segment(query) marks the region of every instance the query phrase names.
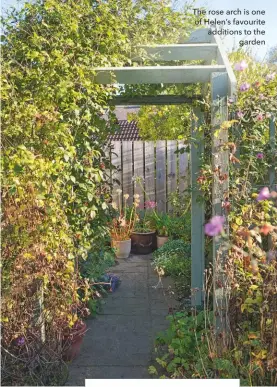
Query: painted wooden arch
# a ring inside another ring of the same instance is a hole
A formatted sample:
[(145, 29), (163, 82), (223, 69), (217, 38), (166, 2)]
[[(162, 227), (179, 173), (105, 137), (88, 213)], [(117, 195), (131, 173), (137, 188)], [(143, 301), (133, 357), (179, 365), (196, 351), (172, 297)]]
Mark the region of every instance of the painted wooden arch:
[[(211, 83), (211, 111), (212, 133), (217, 135), (213, 135), (212, 152), (212, 164), (213, 170), (221, 165), (221, 171), (228, 176), (228, 151), (221, 147), (227, 140), (227, 131), (221, 129), (222, 122), (228, 120), (227, 101), (228, 97), (236, 98), (236, 80), (219, 38), (209, 33), (209, 29), (199, 29), (192, 33), (186, 44), (146, 46), (138, 46), (134, 48), (133, 59), (142, 63), (144, 58), (151, 59), (155, 66), (147, 66), (112, 68), (95, 68), (94, 83), (109, 84), (113, 83), (130, 84), (180, 83), (184, 84), (199, 83)], [(197, 179), (200, 167), (200, 162), (204, 149), (204, 134), (201, 128), (202, 118), (200, 109), (195, 109), (192, 124), (192, 133), (193, 143), (191, 147), (191, 159), (192, 169), (191, 174), (192, 196), (192, 225), (191, 229), (192, 243), (192, 289), (195, 289), (192, 298), (192, 304), (200, 306), (203, 301), (204, 255), (204, 202), (201, 198), (201, 193), (197, 187)], [(225, 254), (221, 237), (215, 237), (213, 241), (213, 258), (217, 268), (214, 276), (215, 308), (224, 308), (224, 295), (216, 285), (217, 282), (222, 280)], [(223, 215), (222, 204), (228, 192), (228, 177), (222, 184), (215, 175), (213, 182), (213, 192), (212, 197), (213, 215)], [(163, 96), (152, 97), (148, 96), (127, 98), (128, 104), (137, 104), (139, 99), (145, 103), (155, 105), (157, 100), (159, 104), (175, 104), (190, 102), (183, 96)], [(169, 66), (157, 65), (161, 62), (171, 62), (180, 60), (204, 60), (204, 65), (187, 65)], [(117, 96), (111, 105), (122, 104), (125, 97)]]

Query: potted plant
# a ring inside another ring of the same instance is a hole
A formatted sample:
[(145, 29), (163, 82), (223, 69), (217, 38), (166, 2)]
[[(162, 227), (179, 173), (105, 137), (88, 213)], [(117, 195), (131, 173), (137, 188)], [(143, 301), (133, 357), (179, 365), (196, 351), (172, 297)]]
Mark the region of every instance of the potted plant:
[(159, 248), (165, 244), (168, 241), (170, 232), (170, 217), (166, 214), (158, 214), (155, 220), (157, 233), (157, 248)]
[(63, 334), (63, 360), (66, 361), (71, 361), (77, 357), (80, 351), (83, 338), (87, 330), (87, 326), (85, 322), (80, 319), (78, 319), (74, 324), (72, 328), (68, 327), (64, 329)]
[[(83, 319), (90, 314), (89, 310), (86, 306), (85, 302), (79, 300), (79, 296), (75, 295), (76, 299), (70, 307), (70, 309), (66, 319), (59, 322), (62, 329), (62, 357), (64, 361), (71, 361), (77, 357), (80, 351), (84, 336), (87, 331), (87, 326)], [(88, 290), (88, 283), (80, 284), (78, 289), (85, 292), (83, 300), (87, 298), (85, 295)]]
[[(111, 244), (115, 251), (116, 258), (128, 258), (130, 254), (131, 248), (131, 235), (135, 225), (136, 215), (135, 206), (136, 202), (135, 201), (131, 207), (127, 207), (127, 201), (130, 195), (126, 194), (124, 196), (124, 205), (122, 209), (121, 204), (121, 199), (120, 195), (122, 191), (118, 189), (119, 198), (118, 215), (112, 221), (110, 226)], [(113, 204), (113, 205), (115, 209), (115, 204)]]
[[(145, 255), (153, 252), (156, 247), (156, 232), (153, 220), (152, 214), (150, 214), (147, 210), (155, 208), (156, 204), (157, 203), (149, 201), (145, 203), (145, 210), (137, 211), (137, 217), (135, 225), (134, 230), (131, 235), (132, 247), (132, 252), (136, 254), (140, 254)], [(137, 196), (139, 195), (135, 195), (135, 201)]]

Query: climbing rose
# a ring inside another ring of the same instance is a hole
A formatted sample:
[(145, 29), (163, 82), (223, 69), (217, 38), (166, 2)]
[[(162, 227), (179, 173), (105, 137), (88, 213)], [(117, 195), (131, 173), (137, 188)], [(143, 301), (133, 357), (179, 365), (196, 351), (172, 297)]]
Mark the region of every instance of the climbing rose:
[(234, 65), (234, 69), (237, 71), (244, 71), (248, 66), (247, 62), (245, 60), (241, 60), (243, 61), (237, 63)]
[(238, 111), (237, 113), (237, 117), (240, 119), (244, 117), (244, 115), (242, 111)]
[(205, 226), (205, 231), (206, 235), (211, 236), (215, 236), (219, 234), (223, 231), (224, 217), (222, 216), (214, 216)]
[(250, 87), (250, 84), (245, 82), (246, 83), (241, 84), (240, 89), (240, 91), (248, 91)]
[(266, 77), (266, 81), (270, 81), (274, 80), (276, 73), (274, 72), (272, 73), (267, 75)]
[(257, 153), (256, 157), (259, 159), (263, 159), (264, 156), (263, 153)]
[(257, 201), (261, 201), (269, 199), (271, 195), (270, 194), (268, 187), (263, 187), (265, 188), (262, 188), (258, 195), (257, 200)]
[(263, 114), (261, 113), (259, 113), (256, 117), (258, 121), (262, 121), (264, 118)]

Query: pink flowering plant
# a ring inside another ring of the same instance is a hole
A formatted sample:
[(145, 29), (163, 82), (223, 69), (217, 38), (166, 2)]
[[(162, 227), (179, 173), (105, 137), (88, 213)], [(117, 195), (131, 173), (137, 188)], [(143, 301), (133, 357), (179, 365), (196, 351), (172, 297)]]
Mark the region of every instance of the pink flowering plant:
[(246, 195), (251, 195), (252, 187), (255, 185), (260, 186), (268, 184), (268, 171), (270, 167), (276, 163), (276, 152), (274, 149), (274, 139), (269, 139), (269, 125), (276, 115), (277, 109), (277, 80), (276, 71), (269, 65), (255, 61), (251, 56), (241, 52), (233, 52), (230, 56), (238, 83), (238, 92), (237, 99), (232, 102), (229, 106), (229, 113), (237, 120), (229, 130), (229, 145), (230, 151), (232, 154), (232, 147), (235, 147), (234, 157), (231, 157), (231, 168), (230, 173), (232, 186), (231, 191), (232, 196), (238, 194), (239, 200), (243, 200)]
[[(221, 146), (222, 150), (229, 150), (230, 167), (228, 173), (224, 173), (221, 165), (214, 166), (208, 152), (204, 155), (197, 181), (198, 186), (204, 194), (206, 206), (206, 220), (203, 227), (206, 235), (206, 247), (208, 251), (213, 240), (220, 246), (218, 254), (214, 259), (211, 266), (205, 270), (205, 303), (202, 331), (197, 328), (202, 317), (198, 314), (193, 324), (194, 330), (190, 351), (182, 352), (186, 346), (185, 338), (190, 335), (185, 326), (189, 325), (188, 318), (181, 316), (177, 319), (183, 323), (175, 332), (172, 325), (169, 337), (173, 337), (172, 342), (162, 342), (168, 345), (168, 354), (162, 360), (166, 370), (170, 369), (170, 376), (177, 378), (239, 378), (242, 385), (277, 385), (277, 317), (276, 313), (277, 275), (277, 195), (275, 186), (268, 187), (270, 173), (276, 164), (275, 138), (269, 138), (269, 127), (277, 113), (277, 77), (271, 66), (259, 62), (242, 52), (237, 52), (230, 54), (238, 84), (238, 98), (228, 98), (228, 105), (230, 120), (222, 124), (221, 129), (228, 131), (228, 140)], [(219, 212), (212, 216), (211, 202), (212, 182), (216, 179), (222, 184), (224, 195)], [(214, 311), (210, 310), (209, 302), (212, 297), (215, 306), (223, 294), (226, 308), (218, 308), (216, 312), (218, 320), (225, 321), (229, 329), (219, 334), (215, 334), (213, 322)], [(208, 134), (211, 124), (207, 118), (203, 126)], [(181, 343), (177, 350), (179, 356), (174, 356), (175, 340)], [(189, 365), (183, 366), (189, 355)], [(206, 148), (212, 145), (206, 141)]]

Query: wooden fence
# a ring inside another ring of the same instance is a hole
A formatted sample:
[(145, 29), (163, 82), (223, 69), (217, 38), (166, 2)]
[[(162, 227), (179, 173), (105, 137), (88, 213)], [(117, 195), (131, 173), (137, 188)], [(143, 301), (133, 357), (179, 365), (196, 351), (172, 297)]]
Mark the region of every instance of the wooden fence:
[[(148, 142), (140, 141), (112, 141), (108, 152), (112, 163), (117, 168), (111, 171), (111, 181), (113, 184), (113, 200), (118, 202), (118, 189), (122, 189), (122, 195), (129, 194), (128, 204), (132, 203), (133, 194), (139, 194), (141, 198), (141, 203), (150, 200), (156, 202), (158, 211), (165, 212), (170, 212), (172, 209), (168, 200), (170, 193), (178, 190), (181, 194), (188, 187), (189, 181), (189, 153), (185, 152), (181, 153), (177, 151), (188, 148), (182, 141), (152, 141)], [(140, 184), (136, 181), (136, 177), (141, 177)]]

